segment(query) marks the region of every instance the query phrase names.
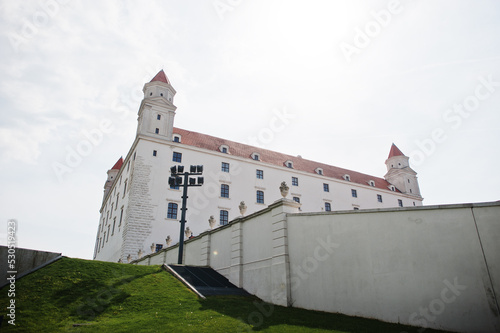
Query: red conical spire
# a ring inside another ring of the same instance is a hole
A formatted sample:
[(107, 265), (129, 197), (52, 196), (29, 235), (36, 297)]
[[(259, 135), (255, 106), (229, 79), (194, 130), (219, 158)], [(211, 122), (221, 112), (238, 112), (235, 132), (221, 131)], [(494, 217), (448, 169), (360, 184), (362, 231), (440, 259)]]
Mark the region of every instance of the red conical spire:
[(112, 170), (119, 170), (123, 164), (123, 159), (121, 156), (120, 158), (111, 169)]
[(390, 152), (388, 158), (390, 158), (396, 156), (405, 156), (397, 146), (393, 143), (391, 147)]
[(150, 82), (158, 81), (163, 82), (169, 84), (171, 84), (170, 83), (163, 70), (160, 70), (156, 75)]

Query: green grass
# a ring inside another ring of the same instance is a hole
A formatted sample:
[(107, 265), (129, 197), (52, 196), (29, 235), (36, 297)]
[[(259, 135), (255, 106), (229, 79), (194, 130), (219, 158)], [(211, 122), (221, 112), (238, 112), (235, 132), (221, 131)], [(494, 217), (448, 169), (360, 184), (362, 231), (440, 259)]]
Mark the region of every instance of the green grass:
[[(271, 305), (252, 297), (223, 296), (200, 299), (177, 280), (158, 266), (140, 266), (64, 258), (21, 279), (16, 282), (16, 326), (9, 325), (5, 316), (0, 331), (5, 332), (210, 332), (249, 332), (253, 331), (272, 332), (382, 332), (386, 333), (417, 332), (417, 328), (355, 317)], [(7, 286), (0, 290), (0, 305), (3, 310), (8, 305)], [(430, 329), (425, 332), (440, 332)]]

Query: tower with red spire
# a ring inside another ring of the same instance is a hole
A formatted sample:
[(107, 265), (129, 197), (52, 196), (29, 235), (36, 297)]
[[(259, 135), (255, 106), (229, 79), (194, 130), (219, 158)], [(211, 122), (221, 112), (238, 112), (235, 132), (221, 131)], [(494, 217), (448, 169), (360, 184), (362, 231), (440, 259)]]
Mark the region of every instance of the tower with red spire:
[(152, 80), (145, 84), (143, 89), (144, 97), (138, 112), (138, 121), (137, 136), (141, 135), (161, 139), (168, 141), (172, 141), (173, 131), (173, 125), (176, 107), (173, 102), (176, 92), (163, 70), (160, 70)]
[(392, 184), (402, 193), (420, 198), (421, 196), (418, 183), (417, 174), (409, 165), (409, 157), (405, 156), (399, 148), (393, 143), (390, 150), (388, 158), (385, 162), (388, 171), (384, 177), (388, 182)]
[(117, 175), (123, 164), (123, 159), (121, 156), (111, 169), (106, 172), (108, 176), (104, 186), (104, 190), (103, 201), (107, 195)]

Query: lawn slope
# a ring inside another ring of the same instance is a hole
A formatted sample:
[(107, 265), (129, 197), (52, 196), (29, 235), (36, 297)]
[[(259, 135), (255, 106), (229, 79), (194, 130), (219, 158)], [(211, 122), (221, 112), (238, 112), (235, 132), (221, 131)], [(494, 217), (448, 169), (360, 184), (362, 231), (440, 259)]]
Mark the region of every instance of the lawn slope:
[[(16, 326), (9, 325), (5, 316), (0, 330), (4, 332), (209, 332), (249, 332), (253, 331), (274, 332), (382, 332), (386, 333), (417, 332), (417, 328), (348, 316), (276, 306), (263, 302), (256, 298), (230, 296), (210, 297), (205, 300), (200, 299), (177, 280), (158, 266), (141, 266), (64, 258), (21, 279), (16, 282)], [(9, 301), (7, 286), (0, 290), (0, 305), (3, 309), (0, 315), (4, 315)], [(425, 332), (438, 332), (430, 329)]]

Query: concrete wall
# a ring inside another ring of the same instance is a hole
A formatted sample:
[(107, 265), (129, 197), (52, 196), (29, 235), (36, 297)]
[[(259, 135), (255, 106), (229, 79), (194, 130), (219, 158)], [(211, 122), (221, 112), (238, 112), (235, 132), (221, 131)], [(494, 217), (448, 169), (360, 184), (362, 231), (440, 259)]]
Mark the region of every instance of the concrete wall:
[[(19, 278), (32, 271), (61, 256), (61, 253), (57, 253), (42, 251), (20, 248), (15, 248), (15, 264), (16, 278)], [(7, 284), (8, 271), (13, 271), (7, 267), (8, 262), (7, 259), (9, 254), (7, 246), (0, 246), (0, 287), (1, 287)]]
[[(236, 220), (227, 225), (205, 233), (186, 242), (185, 263), (195, 265), (210, 265), (236, 284), (266, 301), (276, 304), (353, 315), (418, 326), (462, 332), (500, 332), (498, 297), (500, 293), (500, 202), (490, 203), (316, 213), (298, 213), (299, 204), (283, 199), (256, 213)], [(138, 264), (177, 263), (177, 246), (141, 259)]]

